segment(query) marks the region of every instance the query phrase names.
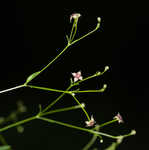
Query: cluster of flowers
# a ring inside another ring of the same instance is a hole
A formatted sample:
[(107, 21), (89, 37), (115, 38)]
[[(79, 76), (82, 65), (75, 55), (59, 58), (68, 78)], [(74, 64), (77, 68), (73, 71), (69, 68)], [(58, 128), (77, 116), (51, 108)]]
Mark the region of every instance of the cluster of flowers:
[[(83, 79), (83, 76), (81, 75), (81, 71), (76, 72), (72, 73), (72, 75), (74, 79), (73, 78), (74, 82), (76, 82)], [(95, 125), (96, 123), (95, 119), (94, 121), (93, 115), (92, 115), (90, 120), (89, 121), (85, 121), (87, 127), (91, 127)], [(113, 119), (117, 120), (119, 124), (120, 123), (124, 123), (122, 116), (121, 116), (119, 112)]]

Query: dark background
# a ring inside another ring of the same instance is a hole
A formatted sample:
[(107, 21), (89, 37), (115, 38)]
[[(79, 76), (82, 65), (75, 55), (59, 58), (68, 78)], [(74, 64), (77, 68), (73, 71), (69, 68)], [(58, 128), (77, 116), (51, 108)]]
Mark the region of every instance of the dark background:
[[(100, 31), (95, 33), (71, 47), (68, 51), (47, 70), (34, 80), (31, 84), (60, 89), (66, 89), (69, 84), (69, 80), (71, 76), (71, 72), (75, 72), (81, 70), (84, 77), (92, 74), (98, 71), (102, 71), (107, 64), (111, 69), (101, 77), (92, 80), (84, 83), (81, 86), (82, 89), (95, 89), (101, 87), (105, 82), (108, 86), (107, 90), (103, 93), (95, 94), (81, 94), (77, 96), (81, 102), (85, 102), (88, 111), (90, 115), (94, 115), (95, 120), (99, 123), (110, 120), (119, 111), (124, 118), (125, 124), (121, 125), (114, 124), (109, 128), (105, 128), (105, 132), (116, 134), (123, 134), (128, 132), (132, 129), (135, 129), (142, 134), (140, 136), (142, 140), (138, 140), (137, 136), (126, 139), (119, 148), (120, 150), (142, 148), (147, 146), (146, 134), (142, 132), (147, 130), (148, 107), (147, 103), (148, 97), (147, 93), (148, 89), (148, 53), (149, 17), (146, 5), (138, 4), (138, 6), (128, 3), (111, 3), (103, 4), (99, 2), (82, 4), (75, 2), (64, 4), (52, 4), (48, 2), (37, 2), (23, 1), (7, 2), (0, 5), (3, 7), (1, 15), (1, 25), (0, 34), (1, 38), (0, 47), (1, 51), (0, 58), (1, 69), (0, 70), (0, 89), (2, 90), (22, 84), (29, 75), (39, 70), (57, 55), (66, 44), (66, 40), (65, 35), (69, 33), (71, 26), (69, 22), (69, 16), (75, 12), (81, 13), (82, 15), (79, 21), (78, 36), (90, 31), (95, 27), (97, 22), (96, 18), (100, 16), (102, 20)], [(85, 133), (56, 125), (49, 125), (48, 123), (39, 121), (34, 121), (24, 125), (26, 131), (22, 134), (17, 133), (15, 127), (3, 133), (6, 138), (8, 143), (13, 146), (13, 150), (40, 149), (81, 149), (92, 136)], [(1, 116), (7, 116), (11, 110), (16, 109), (16, 101), (22, 100), (28, 108), (28, 113), (22, 117), (27, 117), (38, 112), (38, 104), (45, 106), (58, 96), (56, 93), (50, 93), (42, 91), (30, 89), (21, 89), (6, 93), (0, 95), (0, 110)], [(75, 111), (52, 115), (50, 118), (80, 126), (84, 126), (85, 117), (80, 109)], [(66, 106), (70, 106), (75, 104), (71, 97), (65, 96), (54, 108), (60, 108)], [(103, 149), (110, 141), (105, 139), (105, 144), (100, 145)], [(60, 8), (59, 5), (65, 5)]]

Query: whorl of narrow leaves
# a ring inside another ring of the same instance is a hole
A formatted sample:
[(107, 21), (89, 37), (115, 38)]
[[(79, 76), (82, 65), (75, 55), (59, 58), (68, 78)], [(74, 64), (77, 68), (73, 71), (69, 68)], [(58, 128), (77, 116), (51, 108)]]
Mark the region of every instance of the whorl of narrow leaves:
[(36, 72), (30, 75), (26, 80), (25, 84), (27, 84), (32, 80), (38, 75), (40, 74), (40, 71)]
[(10, 150), (11, 147), (8, 145), (4, 145), (6, 146), (0, 146), (0, 150)]

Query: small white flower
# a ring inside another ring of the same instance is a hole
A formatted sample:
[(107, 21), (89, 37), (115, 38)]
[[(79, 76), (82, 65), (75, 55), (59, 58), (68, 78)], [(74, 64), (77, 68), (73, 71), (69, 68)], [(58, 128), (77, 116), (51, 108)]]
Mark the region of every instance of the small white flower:
[(124, 123), (122, 116), (121, 116), (119, 112), (114, 118), (115, 119), (119, 122), (117, 123)]
[(94, 120), (93, 116), (91, 116), (91, 120), (89, 121), (85, 121), (87, 127), (91, 127), (95, 125), (96, 121)]
[(71, 23), (72, 19), (77, 19), (82, 15), (79, 13), (73, 13), (70, 17), (70, 21)]
[(77, 80), (82, 80), (83, 78), (81, 74), (81, 71), (80, 71), (76, 73), (72, 73), (72, 74), (74, 78), (74, 82), (79, 81)]

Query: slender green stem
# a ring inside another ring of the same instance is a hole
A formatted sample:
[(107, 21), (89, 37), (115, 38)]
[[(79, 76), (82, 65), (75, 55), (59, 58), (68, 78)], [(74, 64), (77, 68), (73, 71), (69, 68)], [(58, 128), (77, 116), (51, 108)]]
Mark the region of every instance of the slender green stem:
[(91, 76), (85, 78), (77, 82), (80, 83), (93, 78), (98, 76), (95, 75), (91, 75)]
[(102, 92), (105, 90), (103, 88), (98, 90), (88, 90), (80, 91), (76, 90), (72, 91), (66, 91), (55, 89), (50, 88), (42, 87), (31, 85), (26, 85), (26, 87), (28, 87), (42, 90), (49, 91), (57, 92), (62, 93), (68, 94), (75, 93), (91, 93), (98, 92)]
[[(53, 63), (66, 51), (69, 46), (68, 44), (57, 56), (44, 67), (40, 72), (41, 73), (46, 69)], [(38, 75), (39, 75), (39, 74), (38, 73)]]
[(69, 124), (58, 121), (51, 119), (43, 117), (39, 117), (38, 119), (43, 120), (48, 122), (57, 124), (71, 128), (75, 128), (76, 129), (85, 131), (90, 132), (91, 132), (91, 130), (84, 128), (83, 128)]
[(0, 132), (1, 132), (5, 131), (9, 129), (17, 126), (23, 124), (32, 120), (36, 119), (36, 116), (34, 116), (29, 118), (28, 118), (24, 120), (20, 121), (17, 122), (9, 125), (2, 128), (0, 128)]
[(92, 138), (88, 143), (82, 150), (88, 150), (95, 142), (98, 137), (98, 136), (94, 134)]
[(75, 25), (75, 27), (74, 32), (72, 37), (71, 40), (72, 42), (76, 34), (77, 30), (77, 26), (78, 18)]
[[(103, 88), (102, 89), (96, 90), (90, 90), (78, 91), (70, 91), (73, 93), (92, 93), (103, 92), (104, 91)], [(70, 93), (70, 92), (69, 91), (69, 93)]]
[(73, 86), (78, 85), (80, 83), (93, 78), (99, 76), (100, 76), (105, 72), (101, 72), (101, 73), (98, 74), (98, 73), (95, 74), (87, 77), (74, 83), (73, 82)]
[(71, 43), (73, 34), (74, 28), (75, 28), (76, 20), (74, 20), (71, 31), (69, 39), (70, 44)]
[(136, 131), (134, 130), (133, 130), (129, 133), (118, 137), (123, 137), (124, 138), (134, 135), (136, 135)]
[[(67, 111), (78, 109), (83, 108), (79, 105), (75, 105), (77, 106), (73, 106), (59, 109), (52, 110), (48, 112), (42, 113), (41, 112), (41, 116), (43, 116), (55, 113)], [(82, 106), (84, 105), (82, 104), (81, 104)]]
[(51, 61), (44, 67), (39, 71), (34, 73), (37, 73), (35, 74), (31, 74), (34, 75), (31, 80), (24, 83), (24, 84), (26, 87), (28, 83), (32, 80), (38, 76), (52, 64), (65, 52), (70, 45), (70, 43), (68, 43), (62, 51)]
[(71, 43), (71, 45), (74, 44), (79, 41), (83, 39), (93, 33), (98, 29), (96, 27), (95, 29), (91, 31), (79, 38), (75, 40)]
[(107, 125), (111, 124), (118, 121), (116, 120), (118, 119), (113, 119), (113, 120), (106, 122), (100, 125), (100, 128)]
[(42, 90), (49, 91), (58, 92), (63, 93), (67, 93), (68, 95), (69, 91), (66, 91), (54, 89), (50, 88), (42, 87), (31, 85), (25, 85), (28, 87)]
[(80, 105), (88, 120), (90, 121), (90, 118), (87, 112), (84, 107), (83, 108), (81, 104), (76, 97), (72, 94), (72, 96), (76, 102)]
[(112, 138), (113, 139), (117, 139), (117, 136), (113, 136), (102, 132), (96, 131), (89, 129), (80, 127), (65, 123), (58, 121), (43, 117), (39, 117), (36, 119), (44, 120), (44, 121), (56, 124), (71, 128), (72, 128), (83, 131), (93, 134), (96, 134), (98, 137), (98, 135), (102, 135), (106, 137)]
[(11, 91), (17, 89), (24, 87), (25, 87), (24, 83), (23, 85), (15, 86), (15, 87), (4, 90), (0, 91), (0, 94), (3, 93)]
[[(90, 141), (87, 143), (87, 146), (86, 144), (82, 150), (88, 150), (95, 142), (98, 137), (96, 134), (94, 134)], [(99, 131), (100, 127), (98, 125), (96, 128), (96, 131)], [(101, 136), (101, 138), (102, 138), (102, 137)]]
[(40, 117), (40, 114), (37, 115), (32, 117), (31, 117), (21, 121), (19, 121), (15, 123), (9, 125), (5, 127), (0, 129), (0, 133), (1, 132), (5, 131), (9, 129), (25, 123), (33, 120), (38, 119), (43, 120), (48, 122), (57, 124), (71, 128), (77, 129), (80, 130), (93, 134), (95, 134), (100, 137), (103, 136), (108, 137), (114, 139), (121, 139), (125, 137), (127, 137), (133, 135), (134, 135), (134, 131), (131, 131), (131, 133), (125, 135), (117, 136), (110, 135), (102, 132), (97, 131), (90, 129), (80, 127), (65, 123), (54, 120), (48, 118)]
[[(46, 107), (42, 112), (43, 114), (45, 112), (58, 102), (65, 94), (66, 93), (62, 93), (59, 97)], [(66, 91), (70, 91), (68, 90), (73, 86), (71, 85), (66, 89)]]

